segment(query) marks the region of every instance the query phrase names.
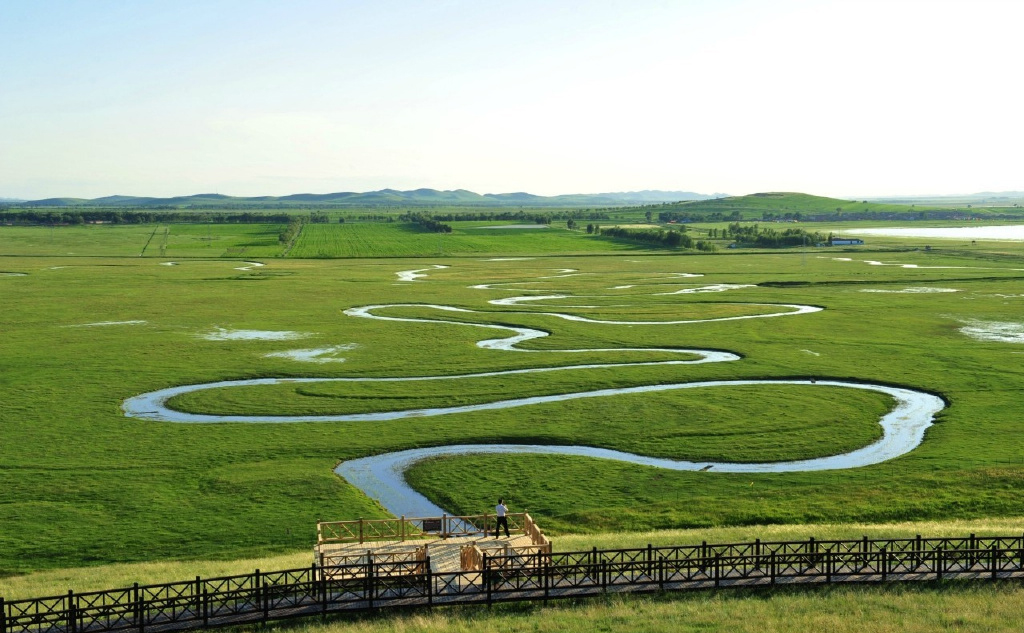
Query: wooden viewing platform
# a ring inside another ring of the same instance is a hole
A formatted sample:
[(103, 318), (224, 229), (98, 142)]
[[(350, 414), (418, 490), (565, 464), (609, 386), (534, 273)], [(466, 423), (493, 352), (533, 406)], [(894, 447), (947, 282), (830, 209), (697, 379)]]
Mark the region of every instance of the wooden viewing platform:
[[(493, 514), (463, 516), (447, 515), (432, 517), (345, 521), (317, 523), (318, 542), (314, 548), (314, 563), (324, 568), (386, 563), (391, 565), (396, 575), (423, 573), (428, 562), (431, 571), (438, 573), (481, 570), (486, 556), (518, 557), (535, 559), (538, 554), (551, 555), (551, 543), (527, 512), (507, 514), (510, 537), (494, 537), (498, 517)], [(350, 575), (359, 573), (358, 568), (348, 567), (344, 573)]]

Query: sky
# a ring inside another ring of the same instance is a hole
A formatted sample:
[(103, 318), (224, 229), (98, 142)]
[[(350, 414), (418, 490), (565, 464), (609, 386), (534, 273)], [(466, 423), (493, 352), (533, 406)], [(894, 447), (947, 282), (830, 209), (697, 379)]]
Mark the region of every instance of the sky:
[(762, 191), (796, 191), (847, 198), (1024, 190), (1024, 115), (1020, 41), (1024, 3), (1016, 0), (601, 0), (433, 1), (223, 0), (1, 0), (0, 22), (0, 196), (28, 199), (120, 195), (170, 196), (212, 192), (241, 196), (415, 188), (466, 189), (482, 193), (525, 191), (542, 195), (659, 189), (740, 195)]

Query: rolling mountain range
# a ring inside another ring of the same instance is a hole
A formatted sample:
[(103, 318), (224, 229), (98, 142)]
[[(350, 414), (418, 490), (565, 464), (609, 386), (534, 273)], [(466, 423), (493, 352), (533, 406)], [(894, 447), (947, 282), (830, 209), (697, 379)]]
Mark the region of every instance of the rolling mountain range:
[(422, 188), (406, 191), (390, 189), (368, 192), (343, 192), (323, 194), (295, 194), (284, 196), (235, 197), (221, 194), (202, 194), (165, 198), (116, 195), (92, 199), (74, 198), (52, 198), (22, 202), (18, 206), (47, 207), (156, 207), (195, 208), (225, 207), (272, 208), (310, 206), (388, 206), (392, 205), (411, 206), (527, 206), (532, 207), (555, 206), (623, 206), (656, 203), (711, 199), (726, 196), (722, 194), (707, 195), (682, 191), (658, 191), (652, 190), (590, 194), (573, 194), (553, 196), (541, 196), (523, 192), (496, 194), (480, 194), (466, 190), (439, 190)]

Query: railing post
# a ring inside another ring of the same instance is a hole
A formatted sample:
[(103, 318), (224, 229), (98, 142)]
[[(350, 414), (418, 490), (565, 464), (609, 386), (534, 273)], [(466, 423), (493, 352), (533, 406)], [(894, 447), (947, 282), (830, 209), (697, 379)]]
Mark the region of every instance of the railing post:
[(317, 585), (318, 593), (321, 603), (321, 610), (323, 614), (326, 614), (328, 610), (328, 595), (327, 576), (322, 565), (316, 567), (314, 562), (317, 572), (315, 578)]
[(834, 558), (832, 550), (827, 550), (823, 553), (824, 558), (826, 577), (826, 583), (832, 583), (832, 578), (834, 566)]
[(363, 520), (361, 517), (359, 520), (359, 542), (361, 545), (364, 541), (363, 526)]
[(433, 577), (429, 554), (424, 559), (424, 563), (426, 567), (425, 575), (426, 575), (428, 608), (433, 606)]
[(400, 519), (400, 541), (404, 542), (405, 538), (405, 515), (403, 514)]
[(365, 575), (366, 580), (365, 587), (368, 609), (373, 609), (375, 586), (375, 582), (374, 565), (372, 555), (368, 555), (367, 562), (367, 567)]
[(943, 553), (944, 550), (942, 546), (936, 548), (935, 552), (936, 568), (937, 580), (941, 581), (943, 576), (943, 562), (944, 558)]
[(716, 553), (714, 559), (714, 579), (715, 587), (720, 587), (721, 571), (721, 555), (718, 553)]
[(879, 558), (881, 569), (882, 582), (887, 581), (888, 571), (888, 562), (887, 549), (886, 547), (882, 547), (879, 554)]
[(990, 560), (991, 574), (991, 579), (996, 580), (998, 576), (998, 571), (997, 560), (998, 552), (997, 548), (994, 543), (991, 547), (991, 556)]
[(663, 556), (659, 556), (658, 574), (658, 581), (659, 589), (664, 590), (666, 571), (665, 566), (666, 568), (665, 557)]
[(492, 603), (492, 580), (488, 554), (484, 553), (482, 559), (482, 571), (485, 587), (487, 603), (489, 607)]
[(646, 560), (645, 570), (646, 574), (649, 578), (654, 575), (653, 570), (653, 547), (651, 543), (647, 543)]
[(194, 603), (195, 615), (197, 619), (202, 618), (202, 584), (201, 577), (197, 575), (195, 579), (194, 592)]
[(78, 617), (75, 598), (74, 595), (73, 590), (69, 590), (67, 597), (67, 610), (68, 630), (71, 633), (77, 633), (78, 629), (78, 623), (77, 621)]
[(0, 633), (7, 633), (7, 619), (5, 602), (4, 598), (0, 597)]
[(776, 584), (777, 569), (776, 552), (773, 550), (770, 554), (769, 558), (770, 584)]
[(144, 615), (142, 607), (142, 600), (141, 600), (139, 583), (133, 583), (133, 592), (132, 596), (133, 604), (133, 608), (135, 619), (139, 633), (143, 633), (145, 626)]
[(209, 593), (205, 583), (202, 590), (202, 614), (203, 624), (204, 628), (209, 626)]
[(968, 569), (972, 569), (977, 563), (980, 557), (974, 553), (978, 549), (976, 535), (972, 532), (969, 537), (969, 548), (970, 552), (968, 554)]
[(542, 575), (542, 580), (544, 592), (544, 602), (547, 603), (550, 591), (551, 577), (549, 563), (549, 559), (539, 551), (537, 553), (539, 571)]
[(445, 512), (442, 516), (441, 535), (442, 539), (446, 539), (448, 537), (449, 529), (449, 523), (448, 516)]

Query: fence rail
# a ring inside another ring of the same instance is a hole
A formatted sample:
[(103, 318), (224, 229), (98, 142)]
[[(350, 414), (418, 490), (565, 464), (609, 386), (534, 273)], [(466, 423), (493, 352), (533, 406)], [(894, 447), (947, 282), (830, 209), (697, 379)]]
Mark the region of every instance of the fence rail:
[(20, 600), (0, 600), (0, 633), (99, 633), (125, 631), (158, 633), (190, 630), (321, 614), (377, 609), (576, 597), (611, 592), (633, 592), (810, 583), (921, 581), (955, 579), (1024, 579), (1024, 536), (974, 537), (963, 538), (860, 540), (737, 543), (551, 553), (549, 548), (507, 555), (483, 555), (479, 570), (447, 573), (431, 572), (430, 561), (369, 560), (360, 564), (305, 568), (158, 584)]

